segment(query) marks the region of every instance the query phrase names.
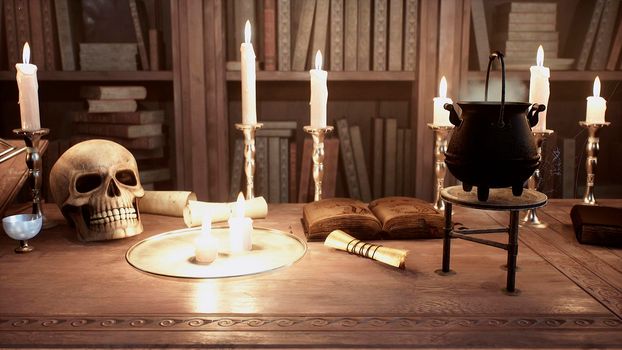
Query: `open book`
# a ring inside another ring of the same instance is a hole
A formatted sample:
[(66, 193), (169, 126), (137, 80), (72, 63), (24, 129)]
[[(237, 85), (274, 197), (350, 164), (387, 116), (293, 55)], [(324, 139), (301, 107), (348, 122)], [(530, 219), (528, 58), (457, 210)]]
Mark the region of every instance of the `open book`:
[(307, 240), (321, 240), (334, 230), (342, 230), (359, 239), (379, 239), (438, 238), (443, 237), (444, 221), (443, 214), (433, 208), (431, 204), (415, 198), (405, 197), (387, 197), (372, 201), (369, 205), (358, 200), (347, 198), (332, 198), (306, 204), (303, 208), (303, 215), (302, 222)]

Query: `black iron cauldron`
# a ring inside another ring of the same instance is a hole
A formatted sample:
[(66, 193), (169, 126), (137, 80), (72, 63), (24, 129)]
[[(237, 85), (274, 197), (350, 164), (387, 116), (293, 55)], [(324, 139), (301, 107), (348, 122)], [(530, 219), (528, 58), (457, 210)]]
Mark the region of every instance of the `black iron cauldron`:
[[(445, 104), (445, 109), (449, 111), (451, 123), (456, 126), (446, 152), (445, 162), (450, 172), (463, 183), (463, 189), (468, 192), (476, 185), (479, 201), (487, 201), (490, 188), (512, 187), (512, 191), (515, 196), (521, 196), (525, 182), (539, 166), (539, 159), (536, 142), (530, 129), (538, 123), (538, 113), (545, 110), (544, 105), (521, 102), (505, 102), (505, 69), (502, 52), (493, 52), (490, 57), (486, 80), (485, 97), (486, 101), (472, 102), (456, 102), (462, 111), (460, 117), (452, 104)], [(502, 93), (500, 102), (488, 102), (488, 83), (491, 66), (496, 57), (502, 62)]]

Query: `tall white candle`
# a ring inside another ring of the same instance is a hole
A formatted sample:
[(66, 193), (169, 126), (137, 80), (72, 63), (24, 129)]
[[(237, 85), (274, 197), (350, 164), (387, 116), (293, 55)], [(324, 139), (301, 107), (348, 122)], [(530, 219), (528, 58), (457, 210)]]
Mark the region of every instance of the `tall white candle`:
[(230, 253), (238, 253), (252, 250), (252, 234), (253, 228), (252, 223), (252, 219), (244, 216), (244, 195), (240, 192), (238, 196), (237, 201), (234, 206), (231, 218), (228, 220), (230, 236)]
[(16, 64), (17, 73), (16, 78), (19, 91), (19, 100), (21, 120), (21, 128), (30, 131), (40, 129), (40, 119), (38, 93), (37, 70), (37, 66), (29, 63), (30, 57), (30, 49), (28, 43), (25, 43), (23, 50), (23, 63), (19, 64)]
[(534, 103), (542, 104), (546, 105), (547, 110), (543, 111), (538, 114), (539, 119), (537, 124), (533, 129), (533, 131), (542, 131), (546, 130), (546, 117), (548, 108), (548, 104), (550, 93), (550, 86), (549, 82), (550, 74), (550, 68), (543, 66), (544, 54), (542, 46), (540, 45), (537, 52), (536, 66), (530, 66), (530, 79), (529, 102)]
[(436, 126), (450, 126), (452, 125), (449, 120), (449, 112), (443, 108), (446, 103), (452, 104), (453, 102), (451, 99), (446, 97), (447, 91), (447, 81), (444, 75), (440, 80), (439, 89), (439, 97), (435, 97), (433, 100), (434, 101), (434, 105), (433, 124)]
[(586, 124), (600, 124), (605, 123), (606, 100), (600, 96), (601, 83), (598, 75), (595, 79), (593, 87), (593, 96), (587, 97)]
[(247, 19), (245, 26), (245, 42), (241, 44), (241, 76), (242, 98), (242, 124), (257, 124), (256, 103), (256, 76), (255, 55), (251, 41), (251, 28), (250, 23)]
[(310, 104), (310, 126), (314, 128), (325, 128), (327, 125), (327, 102), (328, 98), (327, 79), (327, 71), (322, 70), (322, 53), (318, 50), (315, 57), (315, 69), (310, 70), (311, 91)]
[(195, 243), (195, 258), (197, 262), (202, 263), (210, 263), (214, 261), (218, 256), (218, 243), (211, 233), (211, 226), (212, 220), (209, 216), (203, 218), (201, 232)]

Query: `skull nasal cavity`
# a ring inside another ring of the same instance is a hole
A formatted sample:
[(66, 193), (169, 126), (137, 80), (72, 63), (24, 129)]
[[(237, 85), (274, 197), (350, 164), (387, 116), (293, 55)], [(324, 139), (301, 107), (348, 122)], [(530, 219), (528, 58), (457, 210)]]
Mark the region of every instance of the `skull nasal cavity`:
[(121, 195), (120, 190), (116, 184), (115, 185), (115, 181), (110, 181), (109, 186), (108, 184), (107, 195), (110, 197), (116, 197)]

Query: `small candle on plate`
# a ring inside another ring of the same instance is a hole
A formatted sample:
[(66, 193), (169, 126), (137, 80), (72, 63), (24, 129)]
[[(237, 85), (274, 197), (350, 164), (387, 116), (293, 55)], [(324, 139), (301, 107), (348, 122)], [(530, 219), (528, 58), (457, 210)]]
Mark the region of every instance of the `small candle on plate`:
[(197, 262), (206, 264), (214, 261), (218, 256), (218, 242), (213, 236), (211, 232), (211, 224), (212, 222), (211, 217), (208, 216), (203, 218), (201, 232), (195, 243), (195, 258)]
[(318, 50), (315, 56), (315, 69), (310, 70), (311, 95), (310, 100), (310, 126), (313, 128), (326, 128), (327, 124), (327, 102), (328, 98), (327, 81), (327, 71), (322, 70), (322, 53)]
[(230, 253), (238, 253), (252, 250), (252, 231), (253, 233), (252, 218), (245, 217), (244, 200), (244, 195), (240, 192), (234, 205), (231, 217), (228, 221), (229, 225), (230, 239)]
[(23, 63), (16, 64), (17, 73), (16, 78), (19, 90), (19, 101), (21, 120), (21, 128), (24, 130), (31, 131), (40, 129), (40, 119), (38, 93), (37, 66), (29, 63), (30, 57), (30, 49), (28, 43), (25, 43), (23, 50)]
[(443, 108), (446, 103), (452, 104), (453, 102), (451, 99), (446, 97), (447, 91), (447, 81), (444, 75), (440, 80), (439, 89), (439, 97), (433, 98), (434, 104), (433, 125), (436, 126), (452, 126), (452, 125), (449, 119), (449, 112)]
[(599, 77), (597, 76), (594, 81), (593, 90), (593, 96), (587, 97), (586, 124), (601, 124), (605, 123), (606, 100), (600, 96), (601, 83)]
[[(548, 110), (548, 102), (550, 94), (550, 88), (549, 79), (551, 70), (543, 65), (544, 59), (544, 52), (542, 46), (540, 45), (537, 51), (536, 66), (530, 66), (530, 79), (529, 102), (547, 105)], [(547, 112), (546, 110), (538, 114), (539, 119), (537, 125), (532, 130), (541, 132), (546, 130), (546, 118)]]
[(240, 50), (241, 52), (241, 77), (242, 99), (242, 124), (251, 125), (257, 124), (256, 105), (256, 76), (255, 53), (251, 41), (251, 28), (250, 23), (247, 19), (245, 26), (245, 42), (241, 44)]

